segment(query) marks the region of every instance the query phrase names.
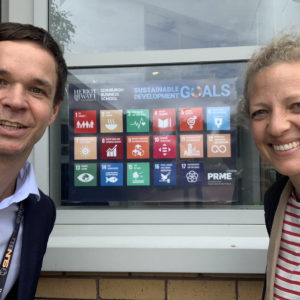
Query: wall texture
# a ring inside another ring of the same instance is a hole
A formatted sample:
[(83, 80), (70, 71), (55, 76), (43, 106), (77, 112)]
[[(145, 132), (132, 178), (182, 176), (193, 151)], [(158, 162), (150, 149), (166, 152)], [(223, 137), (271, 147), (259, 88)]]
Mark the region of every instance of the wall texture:
[(92, 273), (48, 272), (42, 272), (39, 283), (36, 295), (36, 299), (73, 299), (106, 300), (114, 299), (123, 300), (256, 300), (260, 300), (263, 286), (264, 279), (264, 275), (218, 274), (192, 274), (170, 273)]

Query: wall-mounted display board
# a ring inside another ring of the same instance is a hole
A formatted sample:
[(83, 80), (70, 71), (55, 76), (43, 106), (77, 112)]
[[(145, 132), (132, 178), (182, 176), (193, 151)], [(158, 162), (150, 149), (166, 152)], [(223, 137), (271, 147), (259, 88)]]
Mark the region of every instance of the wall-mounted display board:
[(168, 202), (236, 203), (239, 199), (238, 189), (240, 168), (238, 161), (239, 149), (238, 143), (237, 108), (240, 97), (240, 79), (242, 63), (224, 64), (215, 64), (193, 65), (84, 69), (71, 70), (68, 91), (68, 163), (65, 167), (62, 187), (66, 196), (62, 204), (104, 204), (113, 201)]

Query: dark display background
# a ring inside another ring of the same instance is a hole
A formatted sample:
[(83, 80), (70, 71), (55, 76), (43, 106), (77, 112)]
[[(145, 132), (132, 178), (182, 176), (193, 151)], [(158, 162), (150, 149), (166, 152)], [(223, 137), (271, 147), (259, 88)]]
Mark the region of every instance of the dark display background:
[[(62, 164), (62, 205), (108, 205), (113, 201), (128, 202), (169, 203), (239, 203), (239, 177), (241, 173), (238, 157), (239, 157), (238, 128), (236, 118), (238, 101), (240, 100), (241, 78), (244, 63), (229, 64), (225, 63), (196, 65), (119, 68), (72, 70), (69, 79), (68, 102), (69, 115), (68, 124), (62, 127), (64, 132), (62, 136), (66, 145), (65, 153), (68, 157), (68, 164)], [(172, 159), (153, 159), (153, 137), (158, 135), (176, 135), (177, 157)], [(150, 136), (150, 158), (141, 160), (127, 159), (126, 146), (126, 136)], [(153, 132), (152, 109), (176, 108), (176, 131), (168, 132)], [(230, 134), (231, 140), (231, 157), (207, 157), (207, 136), (211, 134)], [(197, 131), (180, 131), (179, 108), (196, 108), (201, 106), (203, 110), (203, 130)], [(127, 163), (150, 162), (150, 186), (127, 186)], [(203, 134), (203, 146), (204, 154), (202, 158), (180, 158), (180, 135), (195, 135)], [(74, 160), (74, 137), (92, 136), (97, 138), (97, 159), (89, 160)], [(110, 136), (123, 136), (123, 159), (105, 160), (100, 160), (100, 138)], [(126, 121), (126, 109), (149, 109), (149, 132), (127, 132)], [(117, 133), (101, 133), (100, 128), (100, 114), (101, 110), (123, 110), (123, 132)], [(123, 186), (101, 186), (100, 163), (123, 163)], [(208, 107), (230, 107), (230, 128), (225, 130), (208, 130), (208, 123), (206, 112)], [(74, 186), (75, 164), (97, 163), (97, 186)], [(96, 111), (97, 121), (97, 133), (74, 133), (74, 111)], [(167, 185), (161, 186), (155, 185), (154, 174), (154, 162), (176, 163), (176, 185)], [(203, 170), (201, 179), (194, 184), (185, 184), (182, 175), (182, 164), (199, 163)], [(230, 181), (222, 179), (208, 180), (208, 173), (230, 173), (232, 177)], [(115, 88), (115, 94), (108, 101), (103, 93), (108, 91)]]

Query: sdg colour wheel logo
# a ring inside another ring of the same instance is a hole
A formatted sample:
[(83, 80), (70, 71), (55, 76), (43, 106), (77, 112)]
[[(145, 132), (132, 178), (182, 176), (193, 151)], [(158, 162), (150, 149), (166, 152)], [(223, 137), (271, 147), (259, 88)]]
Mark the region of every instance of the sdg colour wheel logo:
[(193, 98), (197, 98), (201, 97), (203, 90), (200, 85), (196, 85), (196, 86), (191, 88), (191, 95)]

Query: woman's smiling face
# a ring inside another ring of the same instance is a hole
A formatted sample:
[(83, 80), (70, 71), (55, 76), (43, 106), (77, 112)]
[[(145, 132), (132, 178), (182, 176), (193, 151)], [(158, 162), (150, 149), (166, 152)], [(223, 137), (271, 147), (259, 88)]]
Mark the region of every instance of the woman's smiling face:
[(259, 151), (274, 167), (279, 173), (290, 176), (295, 176), (300, 175), (300, 62), (295, 63), (279, 63), (262, 69), (254, 76), (248, 88), (250, 117), (254, 140)]

